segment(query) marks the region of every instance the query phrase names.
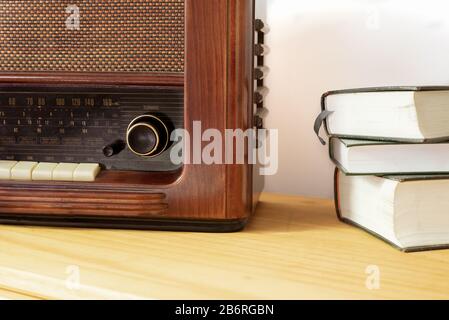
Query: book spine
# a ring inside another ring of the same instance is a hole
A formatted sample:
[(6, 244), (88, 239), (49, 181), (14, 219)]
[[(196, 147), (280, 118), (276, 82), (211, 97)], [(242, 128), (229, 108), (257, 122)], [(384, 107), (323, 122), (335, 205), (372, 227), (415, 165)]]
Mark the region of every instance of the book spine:
[(344, 222), (344, 220), (341, 215), (340, 206), (340, 202), (339, 183), (339, 178), (340, 170), (337, 168), (335, 168), (334, 177), (334, 196), (335, 208), (337, 216), (340, 221)]

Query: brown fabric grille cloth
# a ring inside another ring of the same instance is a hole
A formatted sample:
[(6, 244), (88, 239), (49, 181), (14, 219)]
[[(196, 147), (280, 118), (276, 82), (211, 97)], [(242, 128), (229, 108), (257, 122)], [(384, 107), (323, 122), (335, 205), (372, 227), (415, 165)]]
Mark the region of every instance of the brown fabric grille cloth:
[[(184, 35), (185, 29), (184, 0), (80, 0), (76, 1), (54, 0), (0, 0), (0, 71), (5, 72), (19, 71), (24, 72), (54, 71), (59, 72), (145, 72), (182, 73), (184, 69)], [(76, 2), (79, 9), (79, 30), (68, 29), (66, 21), (71, 14), (66, 12), (66, 8)]]

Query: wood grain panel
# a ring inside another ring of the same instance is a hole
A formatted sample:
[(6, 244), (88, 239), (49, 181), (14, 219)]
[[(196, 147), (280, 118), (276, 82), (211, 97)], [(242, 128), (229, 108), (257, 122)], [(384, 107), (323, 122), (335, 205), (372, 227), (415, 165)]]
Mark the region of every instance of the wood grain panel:
[(37, 300), (42, 297), (36, 297), (9, 290), (1, 288), (0, 289), (0, 301), (5, 300)]
[[(227, 1), (217, 0), (186, 0), (186, 64), (185, 71), (186, 127), (193, 140), (193, 121), (201, 121), (202, 131), (211, 128), (216, 129), (223, 133), (226, 126), (225, 114), (226, 110), (227, 62)], [(173, 200), (179, 204), (175, 209), (183, 216), (192, 216), (202, 219), (225, 218), (225, 202), (226, 192), (225, 188), (226, 176), (226, 169), (224, 165), (191, 164), (185, 166), (179, 187), (183, 190), (179, 190)]]
[[(237, 299), (449, 299), (449, 250), (407, 254), (402, 253), (367, 233), (339, 222), (332, 201), (307, 198), (265, 194), (252, 220), (244, 232), (228, 234), (211, 234), (100, 230), (87, 230), (0, 226), (0, 287), (38, 297), (58, 299)], [(380, 271), (380, 289), (371, 291), (366, 285), (368, 275), (366, 271), (369, 266), (377, 266)], [(81, 282), (77, 289), (67, 288), (67, 280), (71, 270), (78, 270)]]
[[(229, 44), (228, 65), (228, 76), (227, 127), (229, 129), (245, 131), (253, 127), (253, 120), (254, 108), (253, 101), (254, 83), (253, 79), (254, 61), (254, 51), (253, 47), (254, 41), (254, 0), (231, 0), (229, 3), (229, 31), (228, 40)], [(231, 219), (249, 217), (253, 209), (253, 205), (252, 201), (253, 195), (253, 174), (252, 165), (247, 164), (249, 163), (248, 145), (246, 145), (245, 156), (245, 164), (235, 164), (227, 166), (227, 217)], [(236, 144), (234, 144), (234, 154), (237, 154)]]
[(25, 189), (21, 188), (13, 191), (12, 193), (11, 189), (0, 189), (0, 213), (5, 213), (38, 214), (73, 215), (77, 216), (84, 215), (101, 216), (134, 217), (163, 216), (169, 205), (165, 201), (165, 194), (105, 192), (99, 191), (94, 192), (81, 190), (72, 191), (58, 190), (41, 190)]
[(173, 85), (182, 86), (184, 83), (184, 76), (181, 74), (150, 73), (152, 74), (142, 73), (79, 73), (75, 72), (71, 73), (57, 72), (48, 73), (36, 72), (32, 73), (20, 72), (0, 72), (0, 83), (15, 83), (38, 84), (69, 84), (84, 85), (88, 84), (95, 85), (140, 85), (169, 86)]

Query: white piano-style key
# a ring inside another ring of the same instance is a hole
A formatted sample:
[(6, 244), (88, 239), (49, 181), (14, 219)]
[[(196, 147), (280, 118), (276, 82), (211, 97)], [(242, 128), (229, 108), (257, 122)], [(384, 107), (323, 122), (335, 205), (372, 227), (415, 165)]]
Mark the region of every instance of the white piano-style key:
[(60, 163), (54, 168), (52, 178), (53, 181), (73, 181), (74, 173), (79, 164), (75, 163)]
[(38, 164), (37, 162), (33, 162), (21, 161), (16, 164), (11, 170), (11, 179), (14, 180), (20, 180), (31, 181), (32, 179), (32, 173), (34, 169)]
[(0, 180), (11, 180), (34, 181), (66, 181), (89, 182), (93, 182), (101, 171), (101, 167), (99, 164), (89, 163), (64, 163), (34, 162), (20, 161), (22, 162), (12, 161), (0, 160)]
[(58, 163), (54, 163), (42, 162), (37, 165), (34, 169), (32, 173), (32, 180), (37, 181), (49, 181), (53, 180), (53, 173), (54, 169), (58, 166)]
[(17, 163), (17, 161), (9, 161), (3, 160), (1, 161), (0, 162), (0, 180), (10, 180), (11, 178), (11, 170)]
[(99, 172), (100, 174), (101, 168), (99, 164), (93, 164), (83, 163), (78, 165), (78, 166), (75, 170), (73, 176), (73, 181), (82, 182), (94, 182)]

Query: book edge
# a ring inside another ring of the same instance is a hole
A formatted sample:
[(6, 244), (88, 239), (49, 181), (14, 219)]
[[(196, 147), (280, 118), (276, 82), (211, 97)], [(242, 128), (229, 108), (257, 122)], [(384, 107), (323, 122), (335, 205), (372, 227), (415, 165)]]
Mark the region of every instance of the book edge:
[(430, 251), (443, 250), (449, 249), (449, 244), (428, 246), (410, 247), (403, 248), (393, 243), (389, 240), (383, 237), (377, 233), (349, 219), (343, 217), (340, 210), (339, 191), (338, 185), (340, 170), (336, 167), (334, 175), (334, 198), (335, 208), (338, 220), (348, 225), (355, 227), (364, 231), (371, 235), (379, 240), (381, 240), (385, 243), (402, 252), (407, 253), (426, 252)]
[[(377, 145), (386, 144), (434, 144), (438, 143), (449, 142), (449, 136), (441, 137), (438, 138), (422, 139), (394, 138), (392, 137), (379, 137), (365, 136), (349, 135), (333, 134), (328, 132), (326, 120), (324, 125), (328, 138), (336, 138), (342, 140), (342, 139), (353, 140), (358, 140), (362, 141), (367, 140), (379, 142), (379, 144)], [(372, 144), (375, 145), (377, 144)]]
[(333, 152), (332, 144), (329, 142), (329, 156), (334, 165), (342, 172), (346, 175), (351, 176), (377, 176), (377, 177), (391, 180), (396, 181), (403, 183), (404, 182), (423, 181), (427, 180), (431, 181), (438, 180), (449, 180), (449, 172), (428, 172), (424, 173), (420, 172), (397, 172), (393, 173), (385, 172), (373, 172), (357, 173), (353, 173), (343, 166), (339, 161), (335, 159)]
[[(326, 98), (329, 96), (339, 94), (359, 93), (386, 92), (405, 92), (407, 91), (411, 92), (434, 91), (449, 91), (449, 86), (393, 86), (389, 87), (374, 87), (350, 89), (337, 90), (329, 91), (323, 94), (321, 98), (321, 110), (326, 112)], [(411, 139), (403, 138), (381, 137), (377, 137), (349, 135), (342, 135), (334, 134), (329, 131), (327, 120), (323, 120), (323, 126), (327, 135), (331, 138), (333, 137), (345, 139), (364, 140), (369, 140), (389, 142), (418, 143), (435, 143), (449, 141), (449, 136), (429, 139)]]
[(449, 86), (385, 86), (383, 87), (364, 87), (360, 88), (346, 89), (332, 90), (325, 93), (322, 95), (325, 97), (332, 95), (340, 94), (361, 93), (385, 92), (403, 92), (408, 91), (412, 92), (433, 91), (445, 91), (449, 90)]

